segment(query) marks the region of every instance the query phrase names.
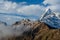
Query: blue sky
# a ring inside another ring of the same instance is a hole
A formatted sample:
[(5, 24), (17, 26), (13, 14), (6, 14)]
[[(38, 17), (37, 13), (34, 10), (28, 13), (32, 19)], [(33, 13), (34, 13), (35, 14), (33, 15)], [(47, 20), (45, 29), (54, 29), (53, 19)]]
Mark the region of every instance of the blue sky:
[(42, 5), (47, 7), (49, 4), (44, 5), (44, 3), (43, 5), (44, 0), (7, 0), (10, 1), (18, 3), (23, 2), (24, 2), (28, 3), (26, 5), (36, 4), (35, 5), (37, 4)]
[[(19, 20), (19, 19), (24, 19), (24, 18), (27, 18), (28, 19), (29, 18), (29, 19), (32, 19), (32, 20), (39, 19), (43, 13), (44, 14), (45, 11), (46, 11), (46, 9), (50, 8), (53, 11), (60, 13), (60, 7), (59, 7), (60, 6), (60, 0), (0, 0), (0, 15), (1, 15), (1, 13), (3, 13), (3, 15), (2, 16), (0, 16), (1, 21), (3, 20), (5, 22), (5, 20), (6, 20), (6, 23), (8, 21), (10, 24), (11, 22), (16, 22), (17, 20)], [(5, 14), (9, 14), (9, 16)], [(5, 15), (4, 17), (3, 15)], [(19, 17), (18, 15), (20, 15)], [(13, 15), (13, 16), (10, 16)], [(3, 18), (3, 19), (2, 19)], [(7, 19), (7, 20), (6, 20)]]
[(40, 4), (45, 0), (7, 0), (10, 1), (18, 3), (23, 2), (27, 2), (29, 4)]

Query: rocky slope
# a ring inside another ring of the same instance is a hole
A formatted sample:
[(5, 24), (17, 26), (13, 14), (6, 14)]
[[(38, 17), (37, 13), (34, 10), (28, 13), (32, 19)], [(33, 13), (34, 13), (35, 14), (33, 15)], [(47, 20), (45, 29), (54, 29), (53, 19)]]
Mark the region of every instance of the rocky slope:
[[(51, 27), (42, 22), (39, 22), (39, 21), (34, 21), (33, 23), (32, 21), (29, 20), (22, 20), (23, 21), (17, 22), (15, 24), (12, 25), (18, 26), (17, 25), (20, 25), (22, 22), (24, 26), (28, 26), (29, 27), (30, 26), (31, 27), (31, 29), (27, 31), (24, 31), (22, 36), (13, 37), (6, 40), (60, 40), (60, 29), (51, 28)], [(30, 25), (28, 26), (28, 25)]]
[(59, 30), (60, 26), (60, 13), (53, 12), (51, 9), (47, 9), (45, 13), (44, 13), (40, 19), (40, 20), (49, 25), (52, 27), (58, 28)]

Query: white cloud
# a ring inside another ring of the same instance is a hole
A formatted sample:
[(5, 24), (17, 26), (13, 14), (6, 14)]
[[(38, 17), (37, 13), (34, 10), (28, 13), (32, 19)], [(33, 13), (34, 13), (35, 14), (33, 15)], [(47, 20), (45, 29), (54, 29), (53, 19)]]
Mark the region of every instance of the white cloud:
[(46, 0), (42, 3), (47, 4), (55, 5), (60, 4), (60, 0)]
[(53, 11), (57, 12), (60, 12), (60, 0), (46, 0), (43, 2), (46, 6), (46, 4), (50, 4), (51, 5), (47, 7), (51, 8)]
[(20, 8), (17, 9), (18, 14), (19, 13), (22, 13), (26, 15), (37, 15), (41, 14), (45, 11), (45, 7), (38, 5), (30, 5), (28, 6), (24, 6)]
[(26, 15), (34, 15), (39, 16), (37, 15), (41, 16), (38, 14), (42, 14), (45, 10), (45, 7), (44, 7), (40, 5), (26, 5), (25, 6), (26, 2), (22, 2), (17, 4), (17, 3), (9, 1), (4, 1), (0, 3), (0, 13), (14, 13)]
[[(40, 16), (40, 14), (44, 13), (44, 12), (46, 8), (44, 6), (38, 5), (24, 5), (28, 3), (24, 2), (21, 2), (17, 4), (17, 3), (9, 1), (3, 1), (5, 0), (1, 1), (0, 2), (0, 13), (14, 13), (26, 15), (35, 15)], [(59, 10), (59, 7), (60, 3), (59, 5), (60, 1), (58, 0), (46, 0), (42, 3), (46, 4), (50, 4), (50, 6), (47, 6), (50, 8), (54, 11)], [(58, 12), (60, 11), (56, 11)]]
[(16, 7), (17, 7), (17, 4), (15, 3), (10, 2), (6, 1), (4, 1), (0, 3), (0, 12), (7, 13), (14, 12)]
[[(40, 5), (26, 5), (27, 3), (26, 2), (20, 2), (21, 3), (11, 2), (11, 1), (2, 1), (0, 2), (0, 13), (8, 13), (8, 14), (10, 13), (11, 15), (12, 13), (16, 15), (16, 14), (19, 14), (19, 15), (25, 15), (25, 16), (33, 16), (30, 18), (35, 19), (35, 17), (34, 16), (38, 16), (38, 17), (36, 17), (37, 18), (40, 17), (44, 12), (46, 8)], [(9, 16), (6, 16), (6, 17), (5, 16), (2, 17), (2, 16), (0, 17), (1, 19), (0, 20), (4, 21), (4, 22), (7, 22), (8, 21), (8, 23), (11, 23), (13, 21), (13, 24), (16, 21), (24, 18), (24, 17), (19, 17), (19, 18), (15, 16), (12, 16), (10, 15), (10, 17)], [(7, 20), (6, 20), (7, 19)], [(13, 20), (14, 20), (14, 21)]]
[(2, 38), (8, 39), (10, 37), (14, 37), (15, 35), (15, 37), (23, 35), (23, 33), (29, 30), (31, 30), (32, 26), (31, 28), (30, 25), (26, 25), (26, 27), (23, 23), (16, 25), (6, 26), (4, 22), (0, 22), (0, 40), (2, 40)]
[(4, 15), (0, 14), (0, 21), (5, 22), (9, 25), (11, 25), (15, 23), (17, 21), (21, 21), (19, 20), (23, 19), (23, 17), (15, 16), (8, 15)]
[(54, 6), (49, 6), (49, 8), (50, 8), (55, 12), (60, 13), (60, 5), (52, 5)]

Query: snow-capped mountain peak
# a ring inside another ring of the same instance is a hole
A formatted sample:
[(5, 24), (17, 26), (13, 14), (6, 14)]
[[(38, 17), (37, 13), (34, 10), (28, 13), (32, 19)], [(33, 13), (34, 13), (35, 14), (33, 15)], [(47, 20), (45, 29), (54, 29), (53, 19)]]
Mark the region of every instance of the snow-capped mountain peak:
[(58, 13), (53, 12), (51, 9), (47, 9), (49, 10), (45, 10), (47, 11), (42, 15), (41, 20), (43, 22), (51, 26), (51, 27), (60, 28), (60, 14)]
[(47, 8), (49, 9), (46, 9), (46, 10), (42, 16), (41, 16), (40, 20), (41, 20), (46, 16), (53, 13), (51, 9)]

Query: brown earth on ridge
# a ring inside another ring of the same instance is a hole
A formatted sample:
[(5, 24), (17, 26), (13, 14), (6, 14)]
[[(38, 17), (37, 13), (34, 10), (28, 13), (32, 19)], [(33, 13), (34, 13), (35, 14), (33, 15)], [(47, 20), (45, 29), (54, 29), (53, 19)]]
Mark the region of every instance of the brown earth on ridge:
[[(31, 23), (28, 21), (23, 21), (24, 25), (27, 24), (31, 25), (32, 29), (30, 31), (24, 32), (22, 36), (9, 38), (8, 40), (60, 40), (60, 29), (54, 29), (48, 28), (50, 27), (45, 24), (45, 23), (37, 21), (32, 23)], [(17, 25), (21, 23), (16, 23), (13, 25)]]

